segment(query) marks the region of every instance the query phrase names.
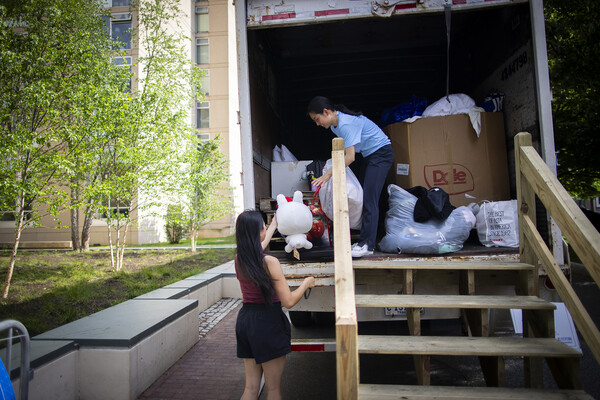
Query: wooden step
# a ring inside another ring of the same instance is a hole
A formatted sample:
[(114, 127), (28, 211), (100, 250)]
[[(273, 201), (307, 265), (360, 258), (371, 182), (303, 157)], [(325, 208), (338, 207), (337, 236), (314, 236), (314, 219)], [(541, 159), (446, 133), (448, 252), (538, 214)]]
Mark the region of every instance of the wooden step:
[(445, 355), (456, 356), (460, 355), (475, 356), (500, 356), (549, 357), (581, 357), (581, 352), (553, 338), (490, 337), (405, 336), (371, 335), (358, 335), (358, 349), (361, 354), (398, 354), (421, 355)]
[(369, 295), (356, 295), (356, 307), (395, 307), (418, 308), (435, 308), (490, 309), (546, 309), (551, 310), (556, 309), (556, 305), (534, 296), (496, 296), (474, 295), (378, 295), (367, 294)]
[(362, 260), (353, 260), (353, 269), (392, 269), (405, 270), (409, 269), (422, 270), (474, 270), (493, 271), (510, 270), (508, 271), (522, 270), (529, 271), (535, 269), (532, 265), (518, 262), (484, 261), (480, 262), (474, 261), (428, 261), (400, 260), (391, 259), (387, 260), (373, 260), (366, 259)]
[(536, 399), (551, 400), (593, 400), (593, 397), (581, 390), (532, 389), (521, 388), (475, 387), (433, 386), (389, 385), (359, 384), (359, 399), (364, 400), (386, 400), (390, 399), (423, 400), (450, 400), (454, 399), (461, 400), (499, 400), (503, 399), (520, 400), (532, 400)]

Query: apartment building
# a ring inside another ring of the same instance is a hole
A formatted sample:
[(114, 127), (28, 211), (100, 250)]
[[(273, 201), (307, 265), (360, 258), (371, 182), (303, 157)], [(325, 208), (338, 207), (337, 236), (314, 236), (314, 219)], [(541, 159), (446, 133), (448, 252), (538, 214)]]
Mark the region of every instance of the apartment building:
[[(193, 21), (196, 63), (206, 71), (203, 83), (204, 101), (197, 103), (195, 123), (201, 138), (212, 139), (219, 135), (222, 139), (222, 151), (228, 156), (231, 177), (230, 186), (234, 188), (233, 196), (235, 209), (238, 213), (243, 207), (241, 179), (241, 158), (240, 133), (237, 113), (239, 109), (237, 77), (237, 57), (235, 27), (235, 7), (231, 1), (223, 0), (193, 2)], [(206, 237), (232, 234), (235, 218), (233, 214), (218, 221), (208, 224), (202, 233)]]
[[(229, 186), (233, 188), (233, 199), (236, 212), (206, 225), (201, 234), (204, 238), (232, 235), (236, 215), (243, 207), (241, 179), (241, 154), (239, 126), (237, 118), (238, 103), (235, 22), (235, 7), (231, 1), (223, 0), (199, 1), (181, 0), (182, 17), (170, 24), (169, 29), (178, 30), (190, 38), (189, 57), (206, 72), (201, 86), (205, 96), (190, 112), (190, 123), (196, 126), (199, 138), (207, 140), (220, 136), (222, 146), (221, 150), (227, 157), (230, 163), (230, 179)], [(129, 31), (137, 25), (137, 11), (131, 7), (131, 0), (105, 0), (105, 7), (110, 8), (111, 17), (103, 17), (110, 35), (122, 42), (127, 56), (113, 60), (119, 65), (132, 69), (135, 75), (141, 69), (137, 59), (146, 51), (137, 44)], [(143, 214), (134, 208), (130, 215), (138, 223), (132, 225), (128, 232), (126, 241), (128, 245), (153, 243), (166, 241), (163, 219)], [(45, 247), (63, 246), (71, 240), (70, 229), (58, 229), (53, 217), (45, 217), (39, 227), (25, 229), (21, 237), (22, 247), (36, 247), (35, 243), (43, 243)], [(107, 224), (100, 213), (93, 223), (90, 242), (91, 246), (108, 244), (108, 233)], [(0, 222), (0, 243), (9, 244), (14, 240), (14, 221), (4, 221)], [(59, 215), (60, 225), (70, 226), (70, 213), (66, 211)]]

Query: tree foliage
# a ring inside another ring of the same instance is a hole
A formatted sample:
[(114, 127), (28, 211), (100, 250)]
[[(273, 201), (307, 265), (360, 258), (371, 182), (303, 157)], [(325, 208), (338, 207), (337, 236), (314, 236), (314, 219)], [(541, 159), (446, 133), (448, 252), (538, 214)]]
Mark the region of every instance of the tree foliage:
[(597, 156), (600, 145), (600, 135), (598, 131), (600, 124), (600, 40), (600, 2), (593, 0), (576, 0), (567, 2), (560, 0), (545, 0), (547, 42), (549, 59), (550, 77), (553, 95), (553, 108), (555, 143), (558, 154), (558, 175), (561, 182), (570, 193), (576, 197), (582, 199), (600, 196), (600, 166)]
[(5, 216), (12, 214), (16, 223), (12, 256), (2, 296), (7, 297), (21, 233), (27, 227), (36, 226), (44, 214), (57, 214), (69, 197), (62, 180), (73, 173), (72, 153), (86, 137), (78, 127), (90, 112), (90, 98), (97, 94), (96, 85), (106, 70), (110, 70), (110, 40), (106, 35), (100, 17), (101, 8), (97, 2), (80, 0), (22, 0), (4, 2), (0, 7), (0, 148), (0, 208)]
[(196, 140), (189, 149), (184, 167), (180, 171), (180, 177), (178, 181), (178, 186), (175, 190), (178, 196), (174, 198), (183, 209), (183, 223), (187, 228), (192, 251), (196, 251), (196, 241), (201, 228), (208, 223), (218, 219), (232, 212), (231, 190), (223, 184), (229, 180), (228, 165), (225, 156), (220, 150), (221, 139), (218, 137), (213, 140)]
[(195, 88), (200, 87), (200, 70), (192, 64), (189, 52), (190, 39), (177, 30), (173, 30), (183, 16), (179, 0), (132, 1), (132, 8), (137, 11), (138, 26), (132, 32), (133, 41), (142, 49), (138, 58), (137, 73), (133, 75), (132, 94), (117, 107), (113, 107), (111, 132), (105, 134), (109, 144), (104, 150), (107, 162), (103, 167), (102, 178), (88, 190), (89, 199), (104, 200), (95, 207), (106, 216), (111, 249), (116, 248), (116, 257), (111, 257), (115, 270), (121, 270), (128, 229), (134, 222), (153, 215), (159, 215), (169, 189), (179, 174), (180, 166), (186, 157), (184, 150), (195, 137), (194, 130), (190, 123), (190, 111), (197, 94)]

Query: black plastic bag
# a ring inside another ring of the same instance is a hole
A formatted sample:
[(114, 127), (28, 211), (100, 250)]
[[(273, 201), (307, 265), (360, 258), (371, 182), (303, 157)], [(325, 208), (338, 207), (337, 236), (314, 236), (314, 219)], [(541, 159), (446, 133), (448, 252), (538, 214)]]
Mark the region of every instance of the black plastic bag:
[(434, 187), (428, 190), (420, 185), (406, 190), (410, 193), (417, 197), (417, 201), (415, 205), (414, 214), (414, 222), (426, 222), (432, 219), (443, 221), (448, 217), (455, 208), (450, 202), (448, 194), (442, 189), (438, 187)]

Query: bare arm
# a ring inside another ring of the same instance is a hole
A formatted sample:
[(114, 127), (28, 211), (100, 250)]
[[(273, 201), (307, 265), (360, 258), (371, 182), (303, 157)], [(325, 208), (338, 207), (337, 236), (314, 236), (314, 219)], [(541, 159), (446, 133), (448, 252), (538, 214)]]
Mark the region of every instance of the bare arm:
[(267, 248), (274, 233), (277, 227), (278, 223), (277, 224), (276, 214), (275, 214), (266, 232), (266, 234), (264, 239), (261, 243), (263, 251)]
[(279, 297), (283, 306), (289, 309), (298, 303), (306, 290), (315, 286), (315, 277), (307, 277), (298, 288), (293, 291), (291, 291), (282, 270), (280, 262), (277, 258), (267, 255), (265, 258), (271, 277), (276, 295)]
[[(355, 159), (355, 146), (350, 146), (345, 149), (345, 166), (348, 167)], [(332, 174), (332, 168), (326, 172), (320, 177), (315, 179), (312, 183), (316, 185), (316, 186), (320, 186), (326, 182), (331, 178)]]

